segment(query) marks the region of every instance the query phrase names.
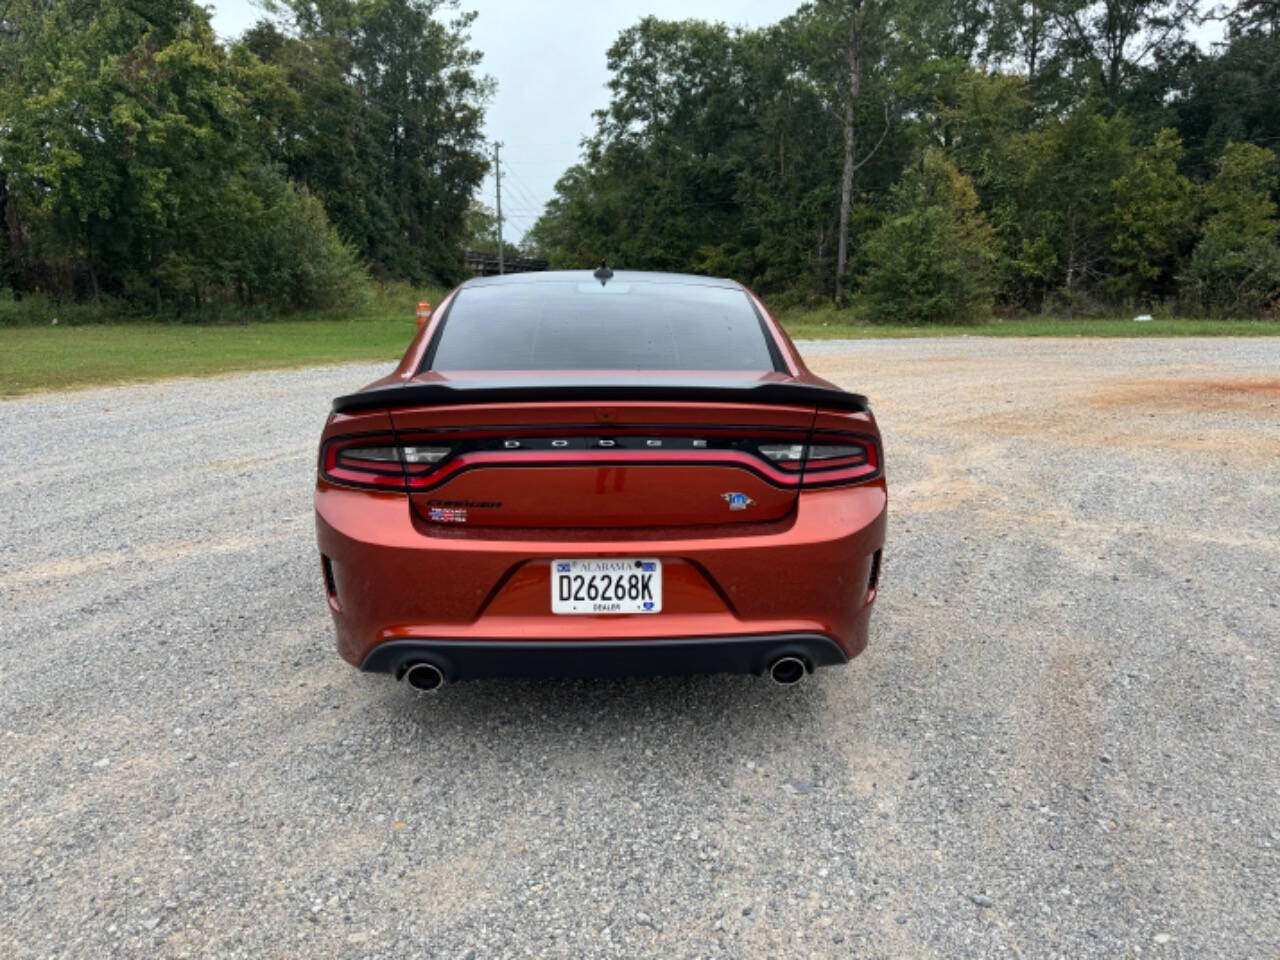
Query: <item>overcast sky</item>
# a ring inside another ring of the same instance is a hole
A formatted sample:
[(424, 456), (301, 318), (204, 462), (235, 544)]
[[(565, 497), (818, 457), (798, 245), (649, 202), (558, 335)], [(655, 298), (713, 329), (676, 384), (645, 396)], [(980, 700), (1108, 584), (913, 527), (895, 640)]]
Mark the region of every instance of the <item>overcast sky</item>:
[[(592, 130), (591, 111), (607, 104), (605, 51), (621, 30), (648, 14), (671, 19), (695, 17), (751, 26), (774, 22), (796, 10), (799, 0), (575, 0), (464, 0), (463, 8), (478, 11), (472, 34), (473, 45), (484, 53), (483, 71), (497, 80), (497, 89), (487, 112), (487, 137), (502, 141), (504, 219), (508, 220), (508, 235), (516, 241), (535, 220), (561, 172), (578, 159), (580, 139)], [(262, 15), (255, 0), (208, 0), (216, 31), (225, 38), (237, 36)], [(494, 184), (491, 175), (483, 188), (485, 201), (492, 207)]]
[[(483, 71), (497, 80), (497, 90), (487, 112), (487, 137), (502, 141), (504, 217), (508, 223), (507, 236), (516, 241), (530, 227), (551, 195), (560, 173), (579, 158), (579, 141), (592, 130), (591, 111), (607, 104), (605, 52), (621, 30), (648, 14), (670, 19), (695, 17), (754, 27), (777, 21), (797, 9), (801, 0), (471, 0), (462, 6), (479, 12), (472, 31), (473, 46), (484, 52)], [(262, 15), (255, 0), (206, 0), (214, 10), (214, 27), (223, 38), (236, 37)], [(494, 205), (494, 183), (491, 175), (482, 188), (486, 204)], [(1201, 34), (1220, 34), (1220, 25)]]

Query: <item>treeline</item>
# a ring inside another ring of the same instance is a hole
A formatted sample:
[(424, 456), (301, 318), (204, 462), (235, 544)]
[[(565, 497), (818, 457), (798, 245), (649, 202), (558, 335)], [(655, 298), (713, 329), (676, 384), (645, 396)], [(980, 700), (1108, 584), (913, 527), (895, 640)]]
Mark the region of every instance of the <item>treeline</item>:
[(597, 262), (735, 276), (786, 304), (835, 298), (875, 321), (972, 321), (998, 311), (1088, 312), (1157, 307), (1218, 316), (1280, 312), (1280, 251), (1276, 205), (1280, 110), (1280, 0), (1244, 0), (1213, 15), (1225, 21), (1225, 42), (1206, 52), (1192, 41), (1204, 15), (1195, 0), (819, 0), (772, 27), (749, 31), (698, 21), (645, 20), (624, 32), (608, 52), (611, 96), (578, 163), (567, 171), (527, 241), (558, 266), (587, 266)]
[(0, 7), (0, 285), (11, 298), (34, 294), (82, 300), (112, 299), (150, 313), (195, 315), (218, 303), (281, 309), (342, 304), (365, 296), (372, 276), (418, 283), (457, 279), (468, 205), (487, 168), (480, 134), (488, 83), (475, 71), (480, 55), (468, 46), (469, 15), (456, 14), (453, 0), (287, 0), (271, 5), (273, 14), (232, 44), (218, 41), (205, 8), (189, 0), (10, 0)]

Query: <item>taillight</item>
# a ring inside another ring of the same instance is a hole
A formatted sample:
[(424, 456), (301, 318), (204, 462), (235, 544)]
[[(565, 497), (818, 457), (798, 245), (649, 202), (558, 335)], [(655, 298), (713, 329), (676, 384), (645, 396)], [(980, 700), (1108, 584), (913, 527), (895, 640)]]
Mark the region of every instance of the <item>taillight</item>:
[(525, 430), (514, 436), (498, 431), (445, 431), (404, 436), (374, 435), (334, 438), (325, 444), (321, 459), (322, 475), (333, 483), (378, 490), (415, 492), (436, 487), (467, 469), (524, 466), (606, 465), (621, 462), (641, 464), (730, 464), (752, 470), (774, 485), (785, 487), (816, 487), (861, 482), (877, 476), (881, 467), (875, 438), (857, 435), (819, 433), (810, 437), (799, 431), (741, 431), (731, 428), (706, 428), (696, 435), (658, 432), (650, 428), (615, 429), (609, 432), (580, 428)]
[(450, 453), (451, 448), (447, 446), (417, 446), (407, 445), (400, 448), (404, 462), (411, 465), (416, 464), (436, 464)]
[(387, 490), (402, 490), (417, 483), (451, 452), (451, 447), (444, 445), (398, 444), (390, 437), (364, 437), (332, 439), (325, 445), (322, 456), (322, 473), (327, 480), (345, 485)]
[(802, 468), (805, 458), (806, 445), (799, 443), (763, 443), (757, 445), (756, 449), (761, 455), (782, 468), (797, 470)]
[(801, 473), (801, 485), (807, 487), (835, 485), (862, 481), (878, 474), (880, 468), (878, 450), (874, 440), (869, 437), (819, 434), (808, 444), (784, 443), (761, 443), (756, 445), (757, 452), (781, 469)]
[(400, 464), (401, 456), (399, 449), (393, 446), (384, 447), (351, 447), (338, 450), (338, 456), (339, 462), (352, 463), (359, 465), (373, 465)]

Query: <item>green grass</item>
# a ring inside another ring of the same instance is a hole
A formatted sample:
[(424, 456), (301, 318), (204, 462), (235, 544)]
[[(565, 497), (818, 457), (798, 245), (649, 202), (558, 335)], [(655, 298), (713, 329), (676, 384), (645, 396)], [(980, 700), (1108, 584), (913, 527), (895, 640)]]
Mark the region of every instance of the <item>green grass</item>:
[[(187, 376), (206, 376), (238, 371), (364, 361), (392, 363), (400, 357), (415, 331), (415, 305), (420, 298), (439, 303), (441, 290), (414, 291), (402, 286), (382, 291), (369, 306), (345, 313), (325, 312), (311, 317), (204, 325), (136, 322), (112, 324), (0, 326), (0, 395)], [(1280, 322), (1160, 318), (1139, 324), (1130, 317), (1106, 319), (1022, 318), (966, 326), (914, 327), (865, 325), (852, 320), (848, 312), (829, 309), (783, 312), (781, 320), (795, 339), (966, 336), (1156, 337), (1222, 335), (1243, 336), (1280, 335)]]
[(383, 361), (390, 367), (401, 356), (416, 331), (415, 313), (418, 300), (439, 303), (443, 291), (394, 288), (377, 296), (371, 305), (347, 313), (227, 324), (128, 323), (112, 324), (0, 327), (0, 396), (11, 396), (29, 392), (189, 376), (206, 376), (240, 371), (365, 361)]

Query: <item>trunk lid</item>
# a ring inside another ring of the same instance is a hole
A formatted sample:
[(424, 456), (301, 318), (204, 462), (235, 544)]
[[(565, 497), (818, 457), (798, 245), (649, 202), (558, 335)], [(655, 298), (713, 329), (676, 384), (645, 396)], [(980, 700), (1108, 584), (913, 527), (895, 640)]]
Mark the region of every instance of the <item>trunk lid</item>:
[(799, 490), (792, 473), (761, 455), (760, 446), (773, 450), (807, 442), (817, 408), (807, 403), (759, 403), (710, 400), (624, 399), (612, 403), (603, 397), (628, 395), (621, 390), (592, 399), (539, 402), (487, 402), (391, 408), (390, 414), (397, 442), (411, 449), (448, 450), (437, 463), (423, 467), (407, 464), (410, 499), (420, 518), (431, 525), (479, 527), (638, 528), (704, 526), (776, 521), (793, 510)]

